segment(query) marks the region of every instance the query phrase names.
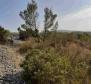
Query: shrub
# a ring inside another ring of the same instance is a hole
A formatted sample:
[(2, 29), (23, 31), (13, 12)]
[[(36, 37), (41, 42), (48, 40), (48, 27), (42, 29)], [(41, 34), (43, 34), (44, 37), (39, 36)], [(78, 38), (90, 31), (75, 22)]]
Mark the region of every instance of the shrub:
[(70, 64), (70, 62), (67, 57), (65, 59), (65, 56), (61, 56), (54, 51), (54, 49), (47, 49), (43, 50), (35, 49), (33, 50), (31, 50), (27, 55), (25, 58), (25, 59), (21, 65), (21, 66), (24, 70), (23, 75), (22, 73), (22, 78), (25, 80), (26, 84), (59, 84), (63, 83), (62, 84), (67, 82), (67, 77), (69, 80), (70, 76), (69, 76), (72, 71), (70, 70), (72, 70)]
[[(69, 83), (74, 84), (83, 84), (83, 83), (88, 81), (90, 82), (89, 78), (91, 77), (90, 71), (91, 71), (90, 63), (88, 63), (89, 58), (88, 57), (90, 56), (87, 56), (87, 58), (83, 56), (83, 57), (79, 54), (81, 53), (76, 54), (75, 52), (73, 55), (73, 57), (70, 57), (69, 53), (67, 56), (67, 51), (63, 52), (65, 53), (60, 53), (60, 55), (58, 51), (54, 51), (56, 50), (53, 48), (45, 48), (43, 49), (31, 49), (31, 51), (29, 51), (25, 57), (25, 59), (21, 65), (21, 66), (23, 69), (22, 77), (26, 84), (71, 84)], [(75, 57), (77, 58), (73, 59), (75, 55), (77, 56)]]
[(5, 43), (7, 42), (7, 38), (10, 33), (9, 31), (4, 29), (4, 28), (0, 26), (0, 43), (4, 44)]

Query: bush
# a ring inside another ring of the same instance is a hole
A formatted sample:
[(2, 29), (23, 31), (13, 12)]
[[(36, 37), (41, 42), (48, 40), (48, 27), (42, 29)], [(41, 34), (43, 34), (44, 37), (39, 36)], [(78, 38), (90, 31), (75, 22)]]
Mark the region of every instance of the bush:
[(54, 49), (43, 50), (35, 49), (29, 52), (25, 58), (24, 62), (21, 64), (21, 67), (23, 67), (24, 71), (22, 75), (22, 78), (25, 80), (26, 84), (58, 84), (65, 83), (67, 79), (70, 74), (72, 69), (71, 68), (69, 60), (66, 58), (64, 57), (66, 56), (61, 56), (54, 51)]
[(87, 61), (85, 58), (81, 58), (81, 56), (79, 53), (78, 57), (77, 57), (73, 60), (71, 60), (70, 56), (66, 54), (62, 54), (56, 53), (58, 52), (53, 49), (55, 48), (47, 48), (45, 49), (41, 49), (43, 50), (37, 49), (31, 49), (25, 57), (25, 59), (21, 65), (21, 66), (23, 69), (24, 70), (22, 74), (22, 77), (26, 84), (71, 84), (69, 83), (74, 84), (84, 84), (82, 83), (88, 81), (90, 82), (89, 78), (91, 77), (90, 74), (91, 68), (89, 64), (86, 62), (88, 62), (88, 58)]
[(9, 31), (4, 29), (4, 28), (0, 26), (0, 43), (4, 44), (5, 43), (7, 42), (7, 37), (9, 36), (10, 32)]

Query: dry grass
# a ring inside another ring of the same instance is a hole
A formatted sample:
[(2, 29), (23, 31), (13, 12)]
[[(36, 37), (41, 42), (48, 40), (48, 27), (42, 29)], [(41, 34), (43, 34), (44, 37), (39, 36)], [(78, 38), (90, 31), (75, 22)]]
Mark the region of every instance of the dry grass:
[[(53, 40), (55, 39), (50, 38), (44, 41), (44, 42), (42, 41), (38, 42), (40, 43), (36, 42), (36, 40), (32, 38), (33, 39), (28, 40), (24, 42), (20, 45), (19, 52), (23, 54), (26, 53), (32, 49), (44, 49), (52, 47), (61, 55), (59, 56), (65, 56), (70, 60), (71, 64), (72, 67), (78, 64), (80, 63), (78, 62), (82, 62), (82, 63), (84, 62), (89, 63), (87, 62), (91, 61), (91, 49), (87, 47), (87, 45), (85, 44), (83, 45), (81, 44), (85, 42), (81, 41), (79, 42), (77, 39), (73, 40), (68, 40), (65, 38), (66, 39), (61, 38), (63, 39), (56, 39), (56, 41)], [(85, 77), (85, 73), (87, 76), (87, 70), (81, 69), (79, 73), (79, 75), (82, 75), (80, 76)], [(79, 80), (74, 80), (73, 79), (72, 84), (84, 84), (82, 83), (84, 79), (80, 79), (82, 80), (77, 81)], [(91, 83), (91, 81), (88, 79), (89, 84)]]

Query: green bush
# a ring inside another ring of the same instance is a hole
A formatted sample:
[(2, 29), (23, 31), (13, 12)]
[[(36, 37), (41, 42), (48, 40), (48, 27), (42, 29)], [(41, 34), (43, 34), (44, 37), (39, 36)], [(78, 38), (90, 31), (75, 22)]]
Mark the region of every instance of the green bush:
[(54, 49), (41, 50), (35, 49), (33, 50), (29, 53), (27, 55), (25, 58), (25, 59), (21, 65), (22, 68), (23, 66), (24, 71), (22, 75), (22, 78), (25, 80), (26, 84), (59, 84), (63, 83), (62, 84), (67, 82), (67, 78), (71, 78), (69, 76), (71, 72), (72, 68), (71, 70), (70, 62), (67, 57), (66, 59), (65, 56), (61, 56), (54, 51)]
[(4, 29), (4, 28), (0, 26), (0, 43), (4, 44), (5, 43), (7, 42), (7, 37), (9, 36), (10, 32), (9, 31)]
[[(87, 81), (91, 81), (89, 80), (90, 76), (90, 73), (91, 69), (90, 65), (88, 65), (87, 61), (84, 59), (78, 57), (73, 60), (71, 60), (71, 58), (65, 54), (66, 55), (62, 55), (58, 53), (53, 49), (55, 48), (48, 48), (46, 49), (41, 49), (43, 50), (37, 49), (31, 49), (31, 50), (25, 57), (25, 59), (21, 65), (21, 66), (23, 69), (22, 77), (26, 84), (71, 84), (69, 83), (74, 84), (83, 84), (84, 80), (85, 82)], [(80, 54), (79, 56), (81, 57)]]

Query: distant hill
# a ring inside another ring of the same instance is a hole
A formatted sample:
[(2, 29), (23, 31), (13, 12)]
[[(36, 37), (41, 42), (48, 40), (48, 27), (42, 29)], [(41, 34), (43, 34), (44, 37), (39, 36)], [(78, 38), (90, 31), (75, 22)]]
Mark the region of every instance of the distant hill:
[(67, 30), (58, 30), (58, 32), (71, 33), (83, 34), (84, 33), (91, 35), (91, 31), (79, 31)]

